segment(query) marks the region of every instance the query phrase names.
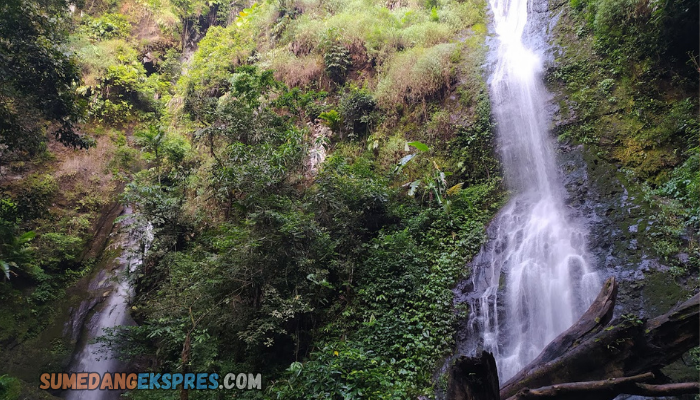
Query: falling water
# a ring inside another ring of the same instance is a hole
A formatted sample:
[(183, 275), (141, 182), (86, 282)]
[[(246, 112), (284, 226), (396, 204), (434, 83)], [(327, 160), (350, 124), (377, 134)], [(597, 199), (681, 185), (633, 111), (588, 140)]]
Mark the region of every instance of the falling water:
[[(491, 0), (496, 39), (490, 49), (494, 64), (489, 86), (498, 134), (498, 145), (506, 175), (506, 182), (515, 195), (492, 224), (489, 241), (475, 260), (471, 285), (475, 294), (471, 300), (469, 328), (472, 337), (480, 338), (471, 349), (481, 347), (495, 354), (501, 381), (507, 380), (538, 355), (551, 340), (574, 323), (593, 300), (600, 286), (599, 278), (587, 262), (584, 231), (570, 222), (564, 202), (564, 191), (556, 164), (552, 141), (548, 134), (549, 117), (546, 108), (549, 96), (542, 82), (543, 59), (546, 46), (546, 12), (538, 11), (537, 7), (546, 9), (546, 0)], [(503, 275), (505, 286), (500, 287)]]
[[(120, 231), (119, 237), (112, 239), (113, 246), (119, 246), (122, 250), (122, 255), (116, 259), (114, 269), (101, 271), (90, 283), (90, 291), (94, 293), (93, 298), (84, 300), (80, 309), (94, 307), (97, 298), (102, 297), (102, 302), (96, 309), (92, 317), (87, 319), (82, 329), (83, 337), (74, 355), (73, 361), (70, 366), (69, 372), (98, 372), (101, 376), (106, 372), (124, 372), (126, 365), (115, 357), (111, 350), (105, 347), (99, 342), (95, 342), (96, 338), (106, 333), (106, 329), (134, 324), (128, 312), (129, 299), (132, 293), (131, 287), (125, 276), (127, 272), (132, 272), (141, 262), (142, 257), (152, 239), (150, 226), (138, 227), (131, 216), (131, 208), (127, 207), (124, 212), (127, 217), (121, 224), (121, 228), (130, 227)], [(119, 398), (121, 391), (113, 390), (68, 390), (63, 396), (68, 400), (110, 400)], [(75, 321), (68, 321), (67, 328), (77, 323)]]

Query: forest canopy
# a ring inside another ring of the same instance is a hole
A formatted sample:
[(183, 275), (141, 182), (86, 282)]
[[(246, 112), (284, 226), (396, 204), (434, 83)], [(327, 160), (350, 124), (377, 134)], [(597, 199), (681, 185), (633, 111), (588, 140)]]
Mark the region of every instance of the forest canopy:
[(46, 141), (46, 133), (52, 134), (64, 145), (86, 148), (89, 142), (76, 132), (75, 126), (83, 114), (84, 108), (75, 91), (81, 79), (78, 62), (66, 47), (66, 41), (72, 24), (68, 16), (68, 2), (61, 0), (7, 0), (0, 3), (0, 144), (5, 145), (5, 151), (19, 151), (35, 154)]

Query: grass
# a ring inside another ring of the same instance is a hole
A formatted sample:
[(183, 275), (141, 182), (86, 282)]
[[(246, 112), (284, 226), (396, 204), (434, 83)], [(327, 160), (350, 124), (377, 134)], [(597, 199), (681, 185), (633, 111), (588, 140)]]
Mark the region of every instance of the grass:
[(264, 54), (265, 59), (260, 62), (261, 65), (274, 71), (275, 79), (283, 82), (289, 87), (299, 87), (303, 88), (312, 87), (322, 87), (324, 64), (322, 56), (315, 54), (311, 54), (297, 57), (293, 53), (286, 49), (277, 49)]
[(414, 104), (426, 101), (437, 96), (443, 91), (450, 90), (454, 83), (456, 75), (454, 66), (459, 60), (460, 54), (458, 45), (445, 43), (428, 48), (417, 47), (397, 55), (389, 64), (379, 81), (376, 94), (380, 104), (389, 110), (393, 105), (404, 104)]

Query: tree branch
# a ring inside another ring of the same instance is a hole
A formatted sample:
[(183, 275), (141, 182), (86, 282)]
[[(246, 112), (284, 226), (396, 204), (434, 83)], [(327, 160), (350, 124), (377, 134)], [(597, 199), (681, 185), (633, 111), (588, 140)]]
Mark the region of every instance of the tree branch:
[(625, 393), (624, 389), (636, 383), (650, 380), (654, 378), (654, 374), (649, 373), (623, 378), (614, 378), (598, 381), (579, 382), (560, 384), (533, 389), (523, 388), (515, 395), (506, 400), (521, 400), (547, 398), (566, 399), (582, 399), (596, 397), (603, 395), (606, 397), (610, 395), (615, 395)]
[(612, 378), (607, 380), (569, 383), (543, 387), (536, 389), (522, 389), (515, 395), (506, 400), (550, 399), (565, 400), (584, 400), (594, 398), (608, 398), (623, 394), (627, 394), (656, 397), (663, 396), (676, 396), (688, 394), (697, 394), (700, 390), (700, 383), (694, 382), (665, 384), (659, 385), (640, 383), (655, 378), (651, 372), (639, 375), (623, 378)]
[[(587, 332), (582, 335), (580, 340), (569, 338), (565, 340), (561, 337), (572, 334), (570, 329), (553, 342), (570, 342), (571, 346), (556, 346), (557, 350), (540, 357), (502, 386), (500, 393), (501, 399), (508, 399), (524, 388), (535, 388), (564, 383), (630, 376), (658, 369), (674, 361), (691, 348), (698, 345), (699, 307), (700, 295), (696, 294), (689, 300), (675, 307), (667, 313), (646, 322), (630, 319), (618, 318), (601, 331), (599, 326), (594, 327), (595, 335)], [(590, 322), (580, 321), (574, 326), (589, 326)], [(588, 318), (593, 314), (590, 309), (583, 317)], [(609, 291), (610, 287), (604, 286), (603, 291)], [(557, 355), (555, 353), (561, 350), (565, 351)], [(597, 302), (591, 307), (598, 307)]]
[(696, 382), (686, 382), (684, 383), (677, 383), (658, 385), (639, 383), (635, 385), (630, 390), (623, 392), (626, 394), (630, 394), (655, 397), (656, 396), (678, 396), (688, 394), (700, 394), (700, 383)]

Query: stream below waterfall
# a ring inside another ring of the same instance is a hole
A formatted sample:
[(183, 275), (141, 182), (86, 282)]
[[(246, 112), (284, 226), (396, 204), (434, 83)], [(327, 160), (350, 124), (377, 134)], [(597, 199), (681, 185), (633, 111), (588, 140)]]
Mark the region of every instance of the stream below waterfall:
[[(102, 375), (107, 372), (125, 372), (128, 365), (117, 359), (111, 350), (94, 340), (111, 328), (133, 325), (134, 321), (129, 314), (129, 301), (133, 292), (127, 275), (140, 265), (153, 235), (148, 226), (138, 226), (130, 207), (126, 207), (122, 215), (122, 220), (115, 228), (115, 234), (110, 240), (109, 247), (118, 249), (121, 253), (108, 267), (99, 271), (90, 281), (88, 285), (89, 296), (81, 302), (79, 306), (71, 309), (71, 319), (64, 324), (64, 335), (71, 335), (71, 339), (77, 343), (67, 372), (96, 372)], [(66, 390), (62, 397), (68, 400), (109, 400), (119, 398), (121, 392), (114, 390)]]
[(548, 106), (551, 97), (544, 86), (542, 77), (544, 61), (548, 55), (547, 32), (549, 25), (546, 0), (490, 0), (494, 38), (489, 42), (489, 88), (498, 141), (498, 149), (504, 169), (507, 185), (513, 194), (510, 201), (499, 213), (489, 227), (488, 240), (472, 264), (472, 277), (457, 294), (457, 302), (469, 304), (468, 330), (457, 342), (457, 354), (475, 354), (483, 349), (492, 352), (496, 358), (500, 381), (505, 382), (539, 354), (546, 344), (574, 323), (591, 303), (600, 289), (601, 280), (587, 252), (585, 225), (576, 222), (565, 202), (566, 193), (557, 163), (553, 140), (550, 136), (551, 113)]

